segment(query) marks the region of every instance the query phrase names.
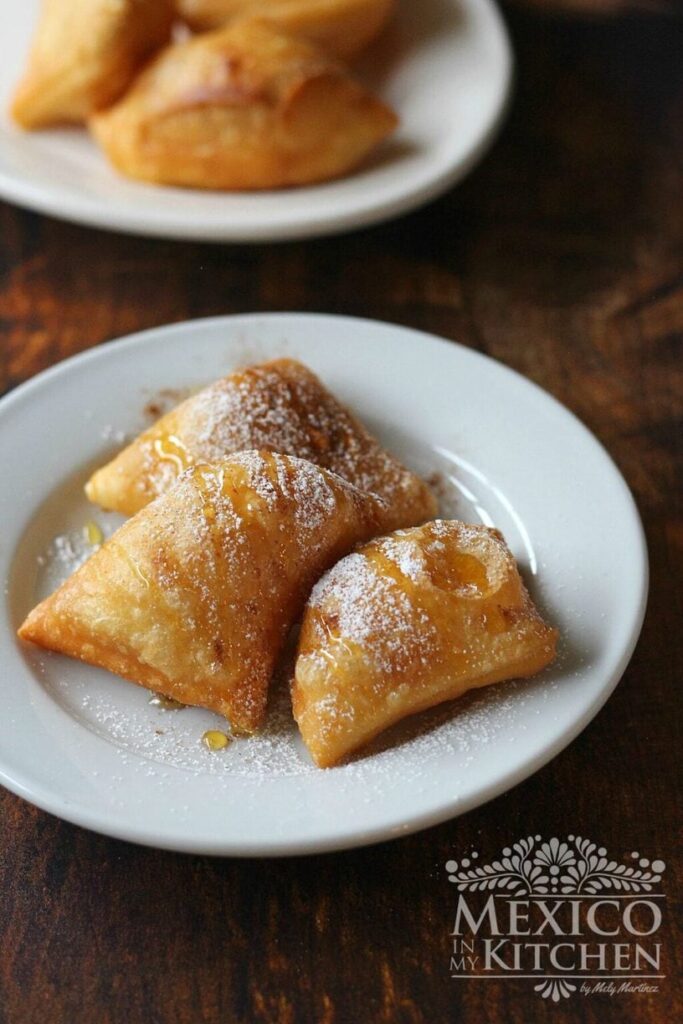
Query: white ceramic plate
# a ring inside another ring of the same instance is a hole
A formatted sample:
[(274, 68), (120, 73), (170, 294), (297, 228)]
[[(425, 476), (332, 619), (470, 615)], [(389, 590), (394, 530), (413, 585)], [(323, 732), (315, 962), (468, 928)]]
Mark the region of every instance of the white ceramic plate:
[(372, 224), (410, 210), (439, 195), (467, 173), (488, 146), (501, 119), (510, 87), (512, 57), (508, 36), (493, 0), (401, 0), (396, 25), (359, 66), (359, 75), (399, 112), (402, 127), (365, 167), (345, 179), (318, 186), (270, 193), (232, 194), (148, 186), (117, 176), (82, 129), (67, 129), (25, 134), (13, 127), (6, 115), (7, 102), (22, 67), (39, 0), (3, 0), (2, 31), (0, 35), (0, 196), (18, 204), (66, 219), (108, 229), (156, 236), (237, 242), (282, 240), (330, 234)]
[[(222, 854), (266, 855), (331, 850), (398, 836), (457, 815), (497, 795), (535, 771), (572, 740), (600, 708), (623, 672), (639, 633), (647, 590), (647, 558), (640, 521), (626, 484), (601, 446), (569, 412), (540, 389), (501, 365), (456, 344), (389, 324), (337, 317), (285, 314), (231, 317), (174, 325), (101, 347), (62, 363), (19, 388), (0, 403), (1, 522), (0, 573), (8, 582), (0, 629), (0, 781), (16, 793), (65, 819), (114, 836), (177, 850)], [(202, 385), (241, 364), (283, 354), (302, 358), (403, 458), (424, 475), (438, 474), (444, 513), (502, 528), (546, 616), (562, 630), (561, 652), (557, 664), (532, 681), (503, 684), (410, 721), (349, 765), (324, 771), (312, 768), (292, 721), (285, 694), (277, 695), (266, 730), (256, 738), (235, 740), (225, 752), (211, 754), (199, 744), (203, 731), (220, 720), (201, 710), (165, 711), (149, 706), (147, 692), (107, 673), (18, 643), (13, 632), (31, 606), (61, 579), (84, 550), (83, 525), (93, 519), (109, 534), (119, 520), (89, 507), (81, 495), (88, 472), (146, 424), (145, 404), (176, 402), (181, 390)]]

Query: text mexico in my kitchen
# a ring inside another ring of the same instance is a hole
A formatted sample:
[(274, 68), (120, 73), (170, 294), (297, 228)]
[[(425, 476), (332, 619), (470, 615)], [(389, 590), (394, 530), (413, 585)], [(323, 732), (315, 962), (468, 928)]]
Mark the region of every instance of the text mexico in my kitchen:
[[(451, 932), (450, 973), (453, 978), (517, 977), (537, 980), (536, 990), (556, 1001), (576, 990), (576, 982), (644, 982), (662, 979), (662, 950), (657, 935), (663, 919), (665, 896), (658, 888), (665, 865), (661, 860), (650, 861), (633, 851), (629, 863), (620, 863), (608, 857), (605, 849), (582, 837), (570, 835), (565, 842), (554, 838), (545, 842), (538, 836), (519, 840), (489, 864), (479, 864), (477, 853), (446, 864), (449, 880), (459, 890)], [(607, 991), (604, 985), (593, 985), (581, 991)], [(609, 992), (641, 990), (631, 984)]]

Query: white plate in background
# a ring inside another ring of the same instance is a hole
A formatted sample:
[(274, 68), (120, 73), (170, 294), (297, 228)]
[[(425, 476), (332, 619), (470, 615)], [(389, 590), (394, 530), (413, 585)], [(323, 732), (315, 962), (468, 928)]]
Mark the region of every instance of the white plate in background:
[(247, 194), (206, 192), (148, 185), (121, 177), (110, 166), (83, 129), (73, 128), (23, 133), (6, 116), (9, 98), (22, 70), (39, 0), (4, 0), (0, 40), (0, 197), (28, 208), (99, 228), (163, 237), (235, 242), (284, 240), (325, 235), (369, 225), (404, 213), (436, 197), (465, 175), (488, 147), (500, 122), (510, 89), (512, 58), (507, 32), (494, 0), (400, 0), (396, 23), (358, 65), (358, 75), (396, 109), (402, 122), (397, 132), (362, 169), (338, 181), (296, 189)]
[[(271, 314), (201, 320), (162, 328), (93, 349), (39, 375), (0, 401), (0, 463), (2, 467), (0, 573), (8, 585), (0, 619), (0, 782), (29, 801), (70, 821), (112, 836), (175, 850), (228, 855), (278, 855), (341, 849), (401, 835), (440, 822), (489, 800), (537, 770), (574, 738), (605, 702), (628, 662), (640, 630), (647, 590), (647, 558), (641, 524), (629, 490), (607, 453), (571, 413), (540, 389), (500, 364), (461, 346), (390, 324), (321, 315)], [(562, 632), (558, 662), (533, 680), (501, 684), (405, 723), (347, 766), (315, 770), (300, 741), (284, 694), (278, 696), (264, 732), (212, 755), (199, 744), (204, 729), (221, 725), (216, 715), (196, 709), (165, 711), (149, 706), (149, 693), (102, 670), (19, 643), (14, 632), (32, 605), (61, 579), (82, 549), (83, 525), (93, 518), (109, 533), (120, 520), (88, 506), (81, 493), (86, 475), (149, 422), (142, 410), (152, 401), (176, 401), (180, 392), (203, 385), (239, 365), (285, 354), (301, 358), (404, 459), (425, 475), (437, 474), (445, 513), (502, 529), (544, 614)]]

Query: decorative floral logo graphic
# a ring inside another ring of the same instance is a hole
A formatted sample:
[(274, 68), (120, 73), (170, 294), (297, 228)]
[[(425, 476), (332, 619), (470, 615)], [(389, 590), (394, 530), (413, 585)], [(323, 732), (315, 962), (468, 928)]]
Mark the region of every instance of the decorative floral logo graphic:
[(534, 986), (534, 990), (539, 992), (543, 998), (550, 998), (555, 1003), (559, 1002), (562, 997), (567, 997), (576, 990), (576, 985), (570, 983), (563, 979), (546, 981)]
[[(449, 881), (456, 885), (459, 891), (506, 890), (511, 894), (546, 895), (592, 895), (604, 892), (643, 893), (650, 892), (660, 880), (666, 865), (660, 860), (649, 861), (635, 852), (630, 855), (637, 867), (608, 858), (606, 849), (585, 838), (569, 835), (565, 842), (553, 837), (546, 842), (538, 835), (519, 840), (511, 846), (503, 849), (500, 857), (489, 864), (473, 866), (470, 858), (464, 858), (459, 862), (450, 859), (446, 864)], [(474, 852), (472, 860), (479, 856)]]

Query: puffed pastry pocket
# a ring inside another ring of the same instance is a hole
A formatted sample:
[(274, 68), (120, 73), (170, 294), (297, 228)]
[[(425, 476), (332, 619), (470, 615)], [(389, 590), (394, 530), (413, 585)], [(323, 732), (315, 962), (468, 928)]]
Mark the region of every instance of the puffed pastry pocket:
[(306, 38), (337, 57), (348, 59), (366, 47), (383, 29), (391, 17), (396, 0), (178, 0), (177, 7), (184, 20), (198, 31), (217, 28), (239, 17), (255, 15), (267, 17), (289, 33)]
[(63, 123), (84, 122), (89, 115), (119, 99), (147, 58), (169, 40), (173, 18), (173, 7), (170, 0), (43, 0), (26, 70), (14, 94), (11, 109), (14, 118), (23, 128), (32, 129)]
[(544, 623), (526, 590), (510, 551), (497, 531), (453, 521), (437, 521), (375, 540), (340, 561), (315, 587), (304, 614), (292, 689), (294, 716), (315, 763), (322, 767), (333, 765), (403, 717), (463, 695), (466, 691), (512, 678), (531, 676), (550, 663), (555, 655), (557, 632)]
[(247, 19), (167, 48), (146, 68), (120, 102), (89, 120), (91, 130), (115, 167), (125, 175), (151, 182), (196, 188), (234, 190), (260, 190), (320, 182), (345, 174), (357, 166), (397, 125), (395, 113), (352, 78), (345, 68), (306, 41), (284, 33), (266, 20)]
[(197, 465), (188, 470), (171, 490), (130, 519), (68, 580), (30, 613), (18, 632), (21, 638), (110, 670), (134, 682), (186, 704), (203, 706), (227, 717), (235, 729), (251, 733), (262, 723), (273, 667), (317, 577), (358, 542), (376, 534), (379, 502), (339, 478), (304, 460), (268, 453), (246, 452), (213, 465)]
[(390, 455), (304, 365), (293, 359), (278, 359), (237, 371), (215, 382), (169, 412), (107, 464), (93, 474), (86, 486), (87, 498), (107, 509), (131, 515), (170, 487), (182, 471), (197, 462), (212, 462), (244, 449), (266, 449), (304, 458), (338, 474), (361, 490), (377, 494), (387, 503), (380, 515), (380, 532), (420, 523), (436, 514), (436, 500), (426, 483)]

